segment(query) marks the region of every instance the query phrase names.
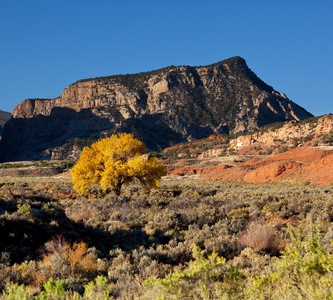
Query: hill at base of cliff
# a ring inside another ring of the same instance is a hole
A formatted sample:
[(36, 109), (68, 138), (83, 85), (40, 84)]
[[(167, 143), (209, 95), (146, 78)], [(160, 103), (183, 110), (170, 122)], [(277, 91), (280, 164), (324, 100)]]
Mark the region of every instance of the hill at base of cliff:
[(310, 113), (293, 102), (282, 93), (276, 91), (256, 76), (248, 67), (244, 59), (238, 57), (234, 57), (208, 66), (198, 67), (183, 66), (177, 67), (173, 66), (154, 71), (129, 75), (121, 75), (82, 80), (67, 87), (59, 97), (54, 99), (27, 99), (15, 107), (11, 119), (4, 128), (0, 149), (0, 161), (8, 161), (53, 158), (76, 158), (83, 146), (97, 139), (119, 132), (130, 132), (141, 139), (150, 150), (162, 149), (176, 143), (207, 137), (214, 133), (234, 133), (257, 129), (264, 125), (277, 121), (300, 120), (311, 117)]
[[(324, 185), (333, 184), (333, 114), (320, 117), (312, 118), (298, 122), (274, 123), (258, 131), (236, 136), (223, 136), (215, 135), (206, 139), (187, 144), (177, 145), (163, 150), (164, 159), (170, 175), (201, 175), (200, 179), (215, 179), (233, 181), (242, 181), (250, 183), (269, 182), (293, 182)], [(203, 151), (199, 149), (207, 149)]]
[(307, 184), (329, 185), (333, 185), (333, 146), (328, 149), (304, 147), (289, 150), (284, 153), (266, 157), (252, 159), (230, 168), (215, 167), (205, 171), (200, 179), (214, 179), (232, 181), (241, 181), (249, 183), (284, 182)]
[(1, 139), (2, 131), (3, 127), (6, 122), (11, 118), (11, 114), (7, 112), (0, 110), (0, 137)]

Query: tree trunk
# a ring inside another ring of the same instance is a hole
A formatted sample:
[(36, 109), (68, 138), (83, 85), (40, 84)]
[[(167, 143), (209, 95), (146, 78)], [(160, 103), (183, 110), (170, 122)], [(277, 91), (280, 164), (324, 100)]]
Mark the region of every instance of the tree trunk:
[(122, 181), (121, 180), (119, 181), (118, 182), (114, 190), (116, 195), (119, 196), (120, 196), (121, 192)]

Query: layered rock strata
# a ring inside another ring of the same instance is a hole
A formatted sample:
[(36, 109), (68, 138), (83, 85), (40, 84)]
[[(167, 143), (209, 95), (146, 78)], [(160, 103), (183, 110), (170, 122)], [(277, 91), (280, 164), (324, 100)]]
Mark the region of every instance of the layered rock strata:
[(0, 147), (0, 161), (71, 157), (76, 149), (98, 138), (119, 132), (132, 132), (143, 140), (150, 150), (157, 150), (179, 142), (206, 137), (214, 133), (233, 133), (257, 129), (263, 125), (278, 121), (301, 120), (313, 116), (286, 97), (283, 93), (279, 93), (259, 79), (248, 67), (244, 59), (237, 56), (212, 65), (200, 67), (183, 66), (166, 68), (154, 71), (130, 75), (121, 75), (82, 80), (67, 87), (57, 99), (28, 99), (16, 106), (12, 114), (12, 118), (5, 126)]

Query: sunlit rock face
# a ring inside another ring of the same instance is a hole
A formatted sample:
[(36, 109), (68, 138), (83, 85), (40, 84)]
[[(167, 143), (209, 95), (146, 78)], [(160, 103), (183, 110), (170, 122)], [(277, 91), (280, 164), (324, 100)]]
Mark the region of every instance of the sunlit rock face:
[(182, 66), (178, 67), (173, 66), (154, 71), (128, 75), (121, 75), (81, 80), (64, 89), (61, 95), (54, 99), (28, 99), (16, 106), (12, 114), (12, 118), (5, 126), (1, 144), (0, 161), (68, 157), (73, 149), (78, 153), (77, 148), (99, 138), (118, 132), (131, 132), (142, 139), (151, 150), (158, 150), (175, 143), (206, 137), (214, 133), (234, 133), (256, 129), (268, 123), (291, 120), (300, 120), (313, 116), (281, 93), (276, 91), (257, 77), (248, 67), (244, 59), (237, 56), (211, 65), (199, 67)]

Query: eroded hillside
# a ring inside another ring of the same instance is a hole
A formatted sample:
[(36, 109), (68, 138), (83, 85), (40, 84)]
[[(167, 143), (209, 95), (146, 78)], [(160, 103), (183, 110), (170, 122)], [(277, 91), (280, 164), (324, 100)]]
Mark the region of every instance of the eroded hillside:
[(243, 135), (233, 138), (229, 136), (212, 136), (208, 139), (189, 144), (178, 145), (164, 150), (165, 155), (176, 160), (165, 160), (169, 167), (169, 173), (173, 175), (186, 175), (203, 174), (202, 179), (214, 179), (235, 181), (240, 180), (253, 183), (259, 182), (280, 181), (313, 183), (321, 185), (333, 184), (333, 133), (333, 115), (327, 115), (322, 117), (309, 119), (302, 122), (288, 122), (284, 124), (274, 124), (264, 130)]

